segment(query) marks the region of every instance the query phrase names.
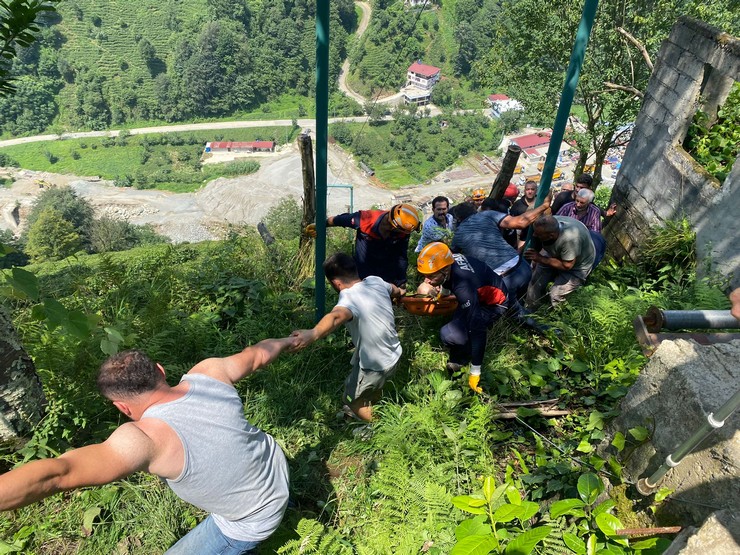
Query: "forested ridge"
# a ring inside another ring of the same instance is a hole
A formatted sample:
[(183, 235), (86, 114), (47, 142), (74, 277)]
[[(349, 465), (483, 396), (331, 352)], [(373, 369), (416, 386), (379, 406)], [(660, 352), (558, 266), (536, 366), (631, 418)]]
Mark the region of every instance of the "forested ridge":
[[(283, 118), (305, 117), (312, 109), (314, 96), (315, 6), (302, 0), (233, 1), (175, 0), (141, 2), (74, 0), (59, 3), (57, 12), (43, 14), (38, 42), (19, 50), (11, 71), (19, 94), (13, 98), (0, 98), (0, 132), (5, 136), (131, 126), (142, 123), (175, 122), (278, 114)], [(432, 102), (445, 112), (459, 108), (482, 109), (488, 93), (504, 93), (523, 102), (525, 113), (510, 112), (500, 120), (502, 131), (512, 131), (525, 124), (547, 127), (552, 124), (582, 4), (549, 0), (450, 0), (411, 7), (398, 0), (374, 0), (369, 28), (359, 39), (353, 34), (359, 20), (356, 6), (349, 0), (331, 1), (330, 80), (330, 113), (335, 116), (377, 113), (381, 106), (359, 105), (336, 90), (337, 77), (344, 58), (351, 62), (347, 83), (368, 99), (398, 90), (405, 82), (406, 67), (416, 59), (442, 68), (442, 80), (433, 91)], [(624, 143), (623, 130), (636, 117), (656, 54), (674, 21), (681, 15), (695, 16), (734, 35), (740, 28), (740, 18), (736, 0), (719, 0), (710, 4), (693, 0), (610, 0), (600, 2), (573, 109), (584, 127), (571, 127), (566, 138), (578, 146), (580, 169), (592, 155), (598, 168), (609, 149)], [(348, 146), (363, 149), (361, 138)]]
[[(315, 50), (315, 3), (295, 1), (236, 2), (195, 0), (174, 1), (74, 0), (59, 3), (56, 12), (42, 16), (40, 39), (28, 48), (20, 49), (12, 71), (16, 77), (17, 97), (0, 99), (0, 127), (4, 133), (21, 134), (41, 131), (53, 123), (68, 129), (102, 129), (138, 120), (182, 121), (186, 119), (225, 116), (241, 110), (250, 110), (287, 91), (310, 97), (314, 86)], [(346, 56), (347, 33), (356, 25), (356, 14), (351, 0), (331, 2), (331, 74), (335, 81), (341, 62)]]

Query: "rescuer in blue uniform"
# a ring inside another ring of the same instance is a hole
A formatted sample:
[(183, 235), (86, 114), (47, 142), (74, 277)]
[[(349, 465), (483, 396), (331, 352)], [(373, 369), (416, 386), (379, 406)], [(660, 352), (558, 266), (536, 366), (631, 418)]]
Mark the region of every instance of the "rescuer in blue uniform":
[(473, 391), (480, 392), (479, 384), (489, 328), (501, 317), (508, 314), (516, 314), (520, 310), (514, 294), (509, 293), (503, 279), (482, 261), (451, 252), (448, 246), (440, 242), (434, 242), (426, 246), (419, 254), (417, 261), (417, 269), (424, 277), (424, 282), (417, 288), (417, 293), (434, 296), (451, 292), (457, 299), (458, 307), (450, 322), (440, 329), (440, 338), (450, 351), (447, 370), (454, 373), (470, 362), (469, 386)]

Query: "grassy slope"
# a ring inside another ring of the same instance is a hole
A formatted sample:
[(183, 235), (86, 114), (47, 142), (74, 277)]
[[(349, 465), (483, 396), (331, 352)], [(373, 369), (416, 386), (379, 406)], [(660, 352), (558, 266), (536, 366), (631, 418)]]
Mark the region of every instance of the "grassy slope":
[[(571, 495), (573, 480), (582, 470), (567, 458), (538, 446), (526, 428), (515, 422), (495, 420), (493, 401), (557, 396), (574, 414), (556, 421), (527, 416), (527, 422), (556, 441), (568, 453), (583, 455), (600, 436), (600, 428), (589, 427), (594, 414), (607, 415), (644, 364), (631, 331), (630, 318), (651, 303), (671, 309), (692, 296), (692, 286), (667, 284), (666, 291), (627, 289), (635, 275), (607, 264), (556, 313), (547, 313), (546, 319), (563, 331), (559, 339), (544, 340), (500, 322), (491, 330), (484, 368), (484, 397), (471, 395), (462, 376), (447, 377), (442, 370), (445, 359), (437, 334), (442, 321), (414, 317), (397, 310), (397, 324), (404, 351), (397, 373), (379, 405), (374, 437), (365, 443), (352, 436), (350, 427), (335, 419), (341, 385), (349, 367), (350, 350), (343, 330), (297, 355), (284, 355), (271, 367), (239, 384), (248, 419), (275, 436), (290, 459), (293, 507), (263, 553), (271, 553), (309, 526), (364, 555), (417, 554), (426, 541), (432, 541), (443, 554), (454, 544), (454, 527), (463, 515), (449, 504), (450, 497), (479, 489), (481, 475), (504, 472), (508, 464), (514, 476), (523, 476), (525, 460), (534, 479), (519, 487), (536, 499), (539, 483)], [(122, 348), (138, 346), (163, 363), (173, 384), (193, 363), (206, 357), (228, 355), (267, 336), (279, 337), (313, 322), (312, 293), (300, 286), (311, 273), (310, 263), (296, 253), (296, 241), (280, 242), (268, 251), (253, 231), (239, 239), (194, 245), (148, 247), (106, 256), (89, 256), (28, 268), (40, 275), (42, 295), (52, 295), (68, 306), (100, 314), (102, 326), (115, 327), (125, 338)], [(155, 479), (136, 476), (110, 486), (65, 494), (7, 515), (0, 523), (0, 537), (24, 552), (93, 554), (119, 552), (160, 554), (203, 515), (181, 502)], [(29, 305), (15, 305), (15, 322), (44, 382), (50, 413), (23, 455), (39, 457), (104, 438), (122, 417), (94, 392), (94, 370), (104, 357), (98, 347), (103, 331), (80, 342), (58, 330), (48, 331), (31, 317)], [(351, 248), (349, 244), (331, 243), (329, 252)], [(726, 307), (726, 299), (717, 291), (713, 301)], [(85, 532), (82, 528), (85, 515), (91, 515)]]
[[(200, 144), (175, 147), (167, 145), (156, 145), (152, 147), (153, 154), (149, 166), (157, 163), (157, 168), (142, 166), (141, 161), (142, 147), (140, 143), (142, 136), (130, 136), (125, 146), (119, 145), (109, 139), (96, 138), (32, 143), (7, 147), (1, 150), (26, 169), (84, 176), (99, 176), (105, 179), (113, 180), (125, 175), (133, 176), (137, 172), (147, 170), (153, 171), (165, 169), (186, 171), (173, 161), (177, 157), (172, 154), (181, 149), (202, 151), (206, 142), (215, 140), (220, 137), (224, 140), (238, 141), (273, 140), (279, 144), (283, 144), (295, 138), (296, 131), (288, 127), (270, 127), (186, 133), (178, 134), (183, 137), (196, 137)], [(160, 183), (156, 188), (178, 192), (188, 192), (198, 189), (206, 181), (224, 175), (218, 166), (205, 166), (200, 173), (190, 172), (191, 180), (185, 183)], [(59, 158), (52, 164), (45, 154), (47, 152)], [(76, 160), (73, 153), (80, 157)]]

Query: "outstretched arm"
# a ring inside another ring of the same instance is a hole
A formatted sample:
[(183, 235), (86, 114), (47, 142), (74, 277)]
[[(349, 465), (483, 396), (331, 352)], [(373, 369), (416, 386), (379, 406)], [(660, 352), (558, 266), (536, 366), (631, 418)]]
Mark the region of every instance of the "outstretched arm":
[(103, 485), (125, 477), (139, 470), (147, 470), (154, 455), (154, 445), (150, 438), (133, 423), (127, 423), (116, 430), (104, 443), (92, 445), (70, 451), (57, 458), (33, 461), (0, 476), (0, 510), (9, 510), (22, 507), (60, 492), (87, 486)]
[(392, 301), (399, 301), (406, 293), (405, 287), (399, 287), (394, 284), (389, 283), (391, 288), (390, 295)]
[(335, 306), (333, 310), (327, 314), (319, 321), (315, 327), (311, 329), (297, 330), (292, 332), (291, 337), (293, 343), (291, 347), (291, 351), (298, 351), (308, 346), (314, 342), (325, 337), (334, 331), (342, 324), (351, 320), (353, 316), (350, 310), (341, 306)]
[(267, 339), (246, 348), (241, 352), (231, 356), (222, 358), (211, 358), (203, 360), (192, 368), (188, 374), (204, 374), (229, 384), (233, 384), (271, 363), (295, 341), (291, 337), (278, 339)]
[(529, 210), (518, 216), (512, 216), (510, 215), (502, 219), (498, 226), (504, 229), (525, 229), (547, 210), (549, 209), (552, 198), (552, 191), (550, 191), (541, 205), (533, 210)]

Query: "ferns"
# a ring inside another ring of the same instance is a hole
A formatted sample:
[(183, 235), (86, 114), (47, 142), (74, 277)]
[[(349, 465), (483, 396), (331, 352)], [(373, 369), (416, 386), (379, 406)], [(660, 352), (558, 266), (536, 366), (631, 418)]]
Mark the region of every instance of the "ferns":
[(393, 452), (386, 456), (375, 475), (369, 480), (373, 504), (371, 510), (361, 530), (354, 531), (366, 539), (357, 550), (362, 555), (384, 555), (390, 553), (416, 555), (426, 541), (432, 539), (436, 545), (444, 544), (452, 540), (452, 529), (455, 522), (450, 509), (451, 494), (443, 484), (450, 483), (450, 471), (441, 466), (416, 469), (410, 466), (408, 459), (399, 453)]
[(569, 527), (565, 527), (566, 518), (562, 517), (555, 520), (551, 520), (546, 517), (543, 522), (552, 529), (551, 533), (542, 540), (542, 550), (540, 555), (569, 555), (573, 552), (568, 548), (563, 540), (563, 532), (575, 532), (575, 524)]
[(354, 551), (352, 545), (337, 532), (327, 528), (318, 521), (309, 519), (301, 519), (297, 526), (298, 539), (287, 541), (276, 553), (283, 555), (352, 555)]

